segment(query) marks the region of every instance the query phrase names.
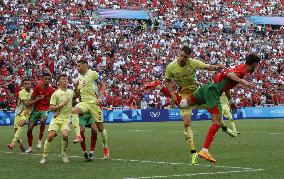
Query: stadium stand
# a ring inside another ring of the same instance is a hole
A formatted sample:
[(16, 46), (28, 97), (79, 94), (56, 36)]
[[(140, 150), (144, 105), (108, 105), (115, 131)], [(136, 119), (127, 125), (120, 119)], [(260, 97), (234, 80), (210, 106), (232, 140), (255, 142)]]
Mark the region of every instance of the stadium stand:
[[(257, 84), (256, 89), (237, 89), (233, 91), (236, 101), (240, 106), (275, 105), (284, 104), (284, 82), (283, 71), (284, 61), (283, 38), (284, 26), (257, 25), (247, 22), (246, 17), (252, 15), (275, 16), (283, 16), (283, 1), (275, 0), (225, 0), (204, 1), (200, 0), (120, 0), (116, 1), (108, 0), (91, 1), (83, 0), (70, 1), (58, 0), (51, 2), (40, 0), (23, 1), (9, 0), (3, 0), (0, 5), (0, 109), (13, 109), (16, 105), (17, 94), (20, 88), (22, 77), (27, 76), (32, 78), (35, 84), (39, 81), (42, 71), (49, 71), (55, 76), (64, 71), (70, 75), (70, 80), (79, 76), (74, 64), (79, 59), (84, 58), (88, 60), (91, 66), (104, 76), (107, 87), (103, 106), (108, 107), (140, 106), (141, 101), (145, 101), (148, 105), (160, 108), (170, 101), (155, 91), (151, 95), (142, 90), (143, 84), (155, 80), (162, 80), (165, 67), (177, 54), (181, 44), (189, 44), (194, 50), (194, 57), (211, 64), (223, 63), (227, 66), (241, 62), (246, 54), (252, 52), (260, 55), (263, 59), (259, 68), (251, 80)], [(99, 8), (145, 10), (150, 14), (150, 21), (140, 21), (133, 19), (100, 19), (94, 11)], [(214, 73), (203, 71), (197, 74), (199, 83), (206, 83)], [(56, 86), (55, 79), (52, 85)], [(73, 88), (71, 83), (69, 88)]]

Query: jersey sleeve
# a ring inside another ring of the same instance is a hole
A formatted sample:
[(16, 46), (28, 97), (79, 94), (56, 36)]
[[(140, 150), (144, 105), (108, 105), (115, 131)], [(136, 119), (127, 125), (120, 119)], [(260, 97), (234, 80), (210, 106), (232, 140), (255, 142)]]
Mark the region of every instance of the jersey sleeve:
[(200, 69), (204, 69), (206, 64), (203, 62), (199, 60), (193, 59), (193, 64), (196, 68)]
[(172, 77), (172, 71), (171, 64), (169, 64), (166, 69), (165, 74), (165, 78), (166, 80), (170, 80)]
[(92, 71), (91, 74), (91, 75), (94, 80), (98, 80), (99, 79), (99, 75), (96, 71)]
[(56, 91), (55, 93), (53, 93), (50, 99), (50, 105), (57, 105), (58, 99)]

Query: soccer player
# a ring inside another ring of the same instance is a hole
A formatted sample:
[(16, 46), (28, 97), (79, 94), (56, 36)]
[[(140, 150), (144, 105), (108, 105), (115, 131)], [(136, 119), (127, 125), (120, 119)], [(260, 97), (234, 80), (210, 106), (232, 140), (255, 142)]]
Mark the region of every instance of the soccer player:
[[(239, 134), (241, 133), (237, 131), (236, 128), (233, 118), (232, 114), (230, 110), (229, 104), (230, 102), (231, 106), (235, 104), (233, 101), (232, 97), (229, 103), (229, 101), (227, 96), (225, 92), (223, 92), (221, 97), (220, 98), (221, 105), (222, 111), (222, 120), (221, 125), (225, 126), (223, 119), (223, 118), (227, 118), (228, 119), (234, 133)], [(233, 112), (235, 111), (234, 109)]]
[(28, 128), (27, 134), (29, 147), (26, 153), (31, 153), (32, 151), (33, 134), (32, 133), (34, 126), (37, 125), (38, 120), (40, 120), (40, 130), (38, 143), (37, 148), (40, 149), (44, 132), (45, 127), (45, 123), (47, 119), (48, 115), (48, 111), (50, 98), (53, 93), (55, 90), (50, 84), (51, 78), (51, 74), (49, 73), (44, 73), (43, 76), (43, 82), (38, 84), (34, 89), (32, 96), (33, 98), (40, 97), (44, 98), (38, 101), (34, 104), (34, 108), (32, 112), (30, 122)]
[(31, 100), (32, 91), (31, 88), (31, 83), (30, 79), (26, 78), (24, 79), (23, 80), (23, 88), (19, 93), (18, 105), (17, 106), (15, 112), (14, 126), (15, 132), (14, 137), (11, 143), (9, 145), (8, 143), (8, 148), (12, 150), (14, 146), (15, 146), (18, 141), (19, 145), (19, 146), (22, 152), (24, 152), (24, 149), (23, 144), (21, 139), (21, 135), (23, 130), (23, 126), (25, 125), (29, 118), (33, 107), (33, 104), (42, 99), (41, 97), (36, 97), (36, 99), (35, 100)]
[(202, 104), (206, 104), (208, 112), (210, 112), (212, 119), (212, 123), (209, 129), (202, 149), (199, 153), (198, 156), (207, 160), (214, 163), (216, 161), (211, 155), (208, 150), (219, 128), (220, 128), (222, 111), (220, 99), (222, 92), (226, 92), (227, 96), (231, 101), (230, 90), (239, 83), (245, 86), (254, 87), (253, 84), (243, 79), (244, 76), (249, 73), (253, 73), (261, 59), (255, 54), (249, 54), (245, 59), (245, 64), (237, 65), (231, 68), (226, 69), (219, 73), (214, 77), (214, 83), (208, 83), (202, 86), (196, 91), (192, 94), (189, 94), (189, 98), (183, 99), (179, 103), (181, 108), (186, 108), (191, 105)]
[[(74, 114), (85, 114), (89, 112), (96, 121), (96, 125), (98, 130), (101, 135), (103, 140), (104, 150), (104, 158), (107, 159), (109, 158), (109, 151), (107, 143), (107, 132), (103, 124), (103, 114), (101, 109), (100, 106), (102, 102), (102, 95), (104, 94), (105, 86), (103, 82), (101, 80), (98, 73), (89, 69), (87, 60), (80, 60), (77, 64), (77, 69), (81, 76), (79, 78), (78, 83), (75, 79), (74, 83), (75, 87), (75, 92), (76, 96), (80, 96), (82, 102), (78, 103), (72, 110), (73, 115)], [(99, 86), (101, 86), (100, 90)]]
[(49, 110), (54, 112), (54, 115), (50, 123), (48, 130), (48, 136), (45, 142), (44, 147), (43, 156), (40, 162), (42, 164), (47, 163), (47, 160), (50, 144), (52, 142), (53, 138), (57, 136), (57, 131), (58, 133), (59, 129), (62, 135), (62, 158), (64, 163), (65, 163), (69, 162), (68, 155), (67, 157), (66, 150), (68, 146), (68, 136), (70, 128), (69, 127), (69, 121), (71, 117), (72, 107), (72, 101), (74, 97), (74, 91), (67, 89), (68, 81), (68, 76), (65, 74), (61, 74), (58, 79), (59, 87), (52, 95), (50, 101), (50, 105)]
[[(176, 99), (180, 97), (186, 98), (189, 94), (194, 92), (198, 87), (198, 85), (195, 79), (197, 69), (202, 69), (212, 71), (221, 70), (224, 67), (221, 65), (214, 65), (206, 64), (198, 60), (190, 58), (192, 51), (188, 46), (183, 46), (180, 52), (179, 57), (169, 64), (166, 69), (165, 78), (165, 86), (160, 90), (174, 101), (179, 101)], [(196, 164), (198, 155), (196, 151), (194, 142), (193, 137), (193, 132), (191, 126), (191, 116), (194, 106), (189, 106), (189, 107), (181, 109), (181, 114), (184, 125), (184, 133), (186, 142), (191, 153), (192, 159), (192, 164)], [(177, 84), (179, 93), (180, 94), (176, 95), (172, 83), (174, 80)], [(154, 86), (158, 86), (160, 82), (156, 82), (145, 86), (150, 88)]]
[[(83, 140), (81, 143), (81, 148), (84, 154), (84, 156), (85, 160), (90, 161), (92, 161), (94, 158), (94, 152), (96, 144), (97, 138), (97, 131), (96, 122), (91, 113), (87, 113), (82, 116), (79, 116), (80, 131), (81, 137), (82, 135)], [(86, 150), (85, 135), (85, 131), (86, 127), (92, 128), (91, 129), (91, 141), (90, 150), (88, 154)]]

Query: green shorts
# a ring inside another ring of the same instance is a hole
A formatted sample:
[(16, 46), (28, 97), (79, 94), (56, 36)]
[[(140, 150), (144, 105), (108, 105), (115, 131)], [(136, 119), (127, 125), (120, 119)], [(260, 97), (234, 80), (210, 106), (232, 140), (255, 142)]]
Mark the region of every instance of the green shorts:
[(214, 83), (208, 83), (206, 84), (201, 86), (198, 90), (194, 92), (193, 97), (195, 99), (191, 99), (197, 102), (196, 103), (200, 105), (202, 104), (206, 104), (209, 113), (210, 112), (212, 114), (218, 114), (216, 113), (222, 114), (222, 109), (220, 99), (221, 93), (222, 93), (220, 88)]
[(44, 115), (47, 119), (48, 115), (48, 111), (32, 111), (31, 117), (30, 120), (31, 123), (36, 124), (38, 120), (40, 120)]
[(87, 113), (82, 116), (79, 116), (79, 123), (80, 127), (89, 127), (92, 125), (90, 124), (95, 124), (96, 122), (94, 118), (93, 118), (91, 113)]

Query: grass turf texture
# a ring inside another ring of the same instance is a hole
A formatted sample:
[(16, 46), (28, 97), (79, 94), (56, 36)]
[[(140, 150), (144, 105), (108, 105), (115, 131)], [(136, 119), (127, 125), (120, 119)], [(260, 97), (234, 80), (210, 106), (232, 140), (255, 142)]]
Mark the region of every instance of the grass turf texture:
[[(203, 159), (199, 159), (198, 165), (194, 166), (190, 165), (191, 160), (190, 155), (185, 145), (182, 122), (137, 123), (104, 124), (108, 130), (110, 154), (110, 160), (102, 160), (103, 155), (101, 137), (99, 134), (95, 154), (96, 159), (92, 162), (85, 162), (79, 144), (73, 144), (74, 131), (71, 131), (71, 135), (69, 139), (69, 147), (70, 163), (64, 164), (60, 156), (61, 144), (61, 137), (59, 134), (50, 146), (50, 154), (47, 164), (39, 164), (41, 157), (42, 149), (36, 149), (38, 133), (38, 126), (34, 131), (34, 150), (33, 154), (19, 154), (18, 147), (15, 147), (13, 153), (8, 153), (7, 145), (11, 140), (13, 136), (13, 130), (12, 126), (0, 128), (0, 134), (1, 138), (0, 145), (0, 178), (92, 178), (131, 178), (163, 176), (166, 178), (188, 178), (186, 177), (198, 178), (283, 178), (283, 155), (284, 141), (283, 134), (284, 120), (278, 119), (271, 120), (240, 120), (236, 121), (237, 129), (242, 133), (236, 138), (231, 138), (220, 130), (211, 147), (211, 152), (218, 162), (212, 167), (208, 165), (211, 164)], [(193, 121), (194, 137), (198, 152), (202, 146), (210, 121)], [(89, 146), (90, 131), (87, 129), (87, 150)], [(25, 132), (23, 138), (26, 145), (28, 145)], [(260, 171), (253, 169), (265, 169)], [(45, 133), (44, 140), (45, 140), (47, 133)]]

